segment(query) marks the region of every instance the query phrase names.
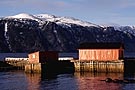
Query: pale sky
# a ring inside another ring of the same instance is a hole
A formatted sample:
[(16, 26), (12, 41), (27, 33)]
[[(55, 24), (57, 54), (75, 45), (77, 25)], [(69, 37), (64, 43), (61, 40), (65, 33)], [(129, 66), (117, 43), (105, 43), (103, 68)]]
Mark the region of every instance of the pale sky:
[(121, 25), (135, 25), (135, 0), (0, 0), (0, 15), (1, 17), (6, 16), (15, 15), (20, 13), (37, 14), (49, 14), (59, 16), (64, 16), (73, 17), (81, 20), (86, 21), (97, 24), (115, 23)]

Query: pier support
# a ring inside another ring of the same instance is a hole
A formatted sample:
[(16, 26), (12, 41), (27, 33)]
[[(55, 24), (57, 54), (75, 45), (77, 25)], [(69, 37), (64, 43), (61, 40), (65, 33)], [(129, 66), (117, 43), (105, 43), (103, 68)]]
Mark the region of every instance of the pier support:
[(25, 65), (25, 72), (28, 73), (57, 73), (70, 72), (74, 72), (74, 63), (69, 61), (59, 61), (53, 62), (55, 61), (51, 62), (39, 63), (30, 63)]
[(32, 63), (34, 64), (28, 63), (30, 64), (26, 64), (25, 67), (25, 72), (28, 73), (41, 73), (41, 63)]
[(107, 72), (105, 73), (112, 72), (124, 72), (124, 62), (119, 60), (115, 61), (93, 61), (95, 60), (87, 61), (81, 61), (77, 60), (79, 61), (74, 61), (75, 71), (84, 72)]

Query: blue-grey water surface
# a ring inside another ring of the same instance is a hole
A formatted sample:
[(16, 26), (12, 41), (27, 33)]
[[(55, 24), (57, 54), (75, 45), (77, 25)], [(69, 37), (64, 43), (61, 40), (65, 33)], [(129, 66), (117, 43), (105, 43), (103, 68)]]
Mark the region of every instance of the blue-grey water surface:
[(59, 74), (49, 75), (43, 74), (45, 75), (39, 74), (27, 74), (23, 71), (11, 71), (7, 72), (0, 72), (0, 90), (135, 90), (135, 83), (108, 83), (104, 81), (100, 81), (105, 79), (108, 77), (112, 78), (113, 79), (135, 79), (133, 72), (132, 74), (125, 75), (122, 73), (95, 73), (97, 74), (91, 73), (82, 73), (64, 74)]

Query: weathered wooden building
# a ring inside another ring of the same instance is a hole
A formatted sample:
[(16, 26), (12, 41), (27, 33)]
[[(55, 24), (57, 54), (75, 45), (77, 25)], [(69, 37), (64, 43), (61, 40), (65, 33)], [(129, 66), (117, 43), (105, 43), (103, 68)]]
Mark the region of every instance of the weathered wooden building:
[(123, 44), (119, 43), (83, 43), (82, 45), (81, 43), (78, 49), (79, 51), (79, 60), (73, 61), (74, 62), (75, 70), (76, 71), (85, 72), (83, 71), (96, 72), (124, 72), (124, 64), (123, 60), (124, 54), (123, 56), (124, 48)]
[(124, 55), (123, 57), (124, 52), (123, 54), (124, 50), (124, 47), (122, 43), (84, 43), (80, 44), (80, 45), (78, 49), (79, 49), (79, 60), (94, 60), (103, 61), (107, 61), (118, 60), (123, 59)]
[(28, 54), (28, 63), (29, 64), (25, 65), (25, 72), (34, 73), (41, 73), (45, 68), (44, 67), (48, 66), (47, 63), (51, 62), (58, 61), (58, 53), (55, 51), (38, 51), (36, 52), (35, 52)]
[(29, 63), (42, 63), (50, 61), (54, 61), (58, 60), (58, 52), (54, 51), (39, 51), (37, 52), (31, 53), (28, 55), (28, 59)]
[(64, 72), (68, 71), (66, 72), (73, 72), (74, 70), (74, 63), (72, 63), (68, 61), (58, 60), (58, 52), (54, 51), (40, 51), (32, 53), (31, 53), (27, 56), (29, 57), (28, 60), (29, 63), (26, 65), (25, 66), (25, 72), (34, 73), (53, 73)]

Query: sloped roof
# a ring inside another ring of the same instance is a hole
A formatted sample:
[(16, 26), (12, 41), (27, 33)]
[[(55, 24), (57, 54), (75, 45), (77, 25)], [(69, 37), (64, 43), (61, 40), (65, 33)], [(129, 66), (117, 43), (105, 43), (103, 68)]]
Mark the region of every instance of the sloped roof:
[(77, 48), (80, 49), (118, 49), (123, 48), (124, 50), (124, 45), (121, 43), (116, 42), (110, 43), (100, 43), (102, 42), (98, 43), (100, 42), (94, 43), (89, 43), (85, 42), (87, 43), (81, 43), (79, 47)]

